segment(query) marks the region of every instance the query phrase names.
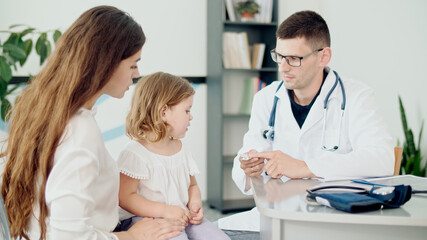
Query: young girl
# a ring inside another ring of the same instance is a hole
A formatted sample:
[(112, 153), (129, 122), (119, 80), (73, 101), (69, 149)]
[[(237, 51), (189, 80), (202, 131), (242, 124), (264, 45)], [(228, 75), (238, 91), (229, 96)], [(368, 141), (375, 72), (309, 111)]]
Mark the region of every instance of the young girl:
[(211, 239), (230, 239), (213, 224), (204, 218), (200, 193), (195, 176), (199, 171), (187, 146), (178, 139), (184, 137), (193, 117), (190, 112), (193, 101), (194, 90), (187, 80), (166, 73), (158, 72), (143, 78), (137, 83), (132, 101), (132, 106), (126, 121), (126, 133), (132, 140), (120, 154), (118, 162), (120, 173), (120, 182), (119, 203), (122, 208), (130, 213), (127, 220), (122, 222), (124, 228), (142, 217), (166, 218), (179, 219), (183, 224), (188, 224), (185, 230), (176, 239), (206, 239), (206, 235)]

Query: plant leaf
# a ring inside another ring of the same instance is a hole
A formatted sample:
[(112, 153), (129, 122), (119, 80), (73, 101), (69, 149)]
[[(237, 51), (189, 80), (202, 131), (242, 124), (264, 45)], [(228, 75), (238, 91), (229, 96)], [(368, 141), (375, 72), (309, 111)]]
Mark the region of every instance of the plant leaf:
[(46, 59), (47, 59), (51, 52), (51, 45), (49, 41), (45, 41), (41, 50), (42, 50), (40, 56), (40, 65), (42, 65)]
[(4, 122), (6, 117), (6, 116), (9, 111), (11, 107), (10, 101), (5, 98), (2, 98), (1, 101), (1, 117)]
[[(19, 46), (22, 46), (23, 42), (22, 37), (17, 33), (11, 33), (9, 37), (5, 43), (4, 44), (4, 55), (8, 61), (10, 65), (12, 65), (16, 68), (15, 63), (22, 59), (22, 51), (16, 50), (14, 49), (19, 48), (23, 49)], [(16, 48), (12, 49), (14, 48), (10, 46), (15, 46)], [(7, 49), (5, 49), (5, 46), (7, 46)]]
[(42, 46), (43, 46), (43, 44), (46, 39), (47, 34), (46, 33), (42, 33), (37, 40), (36, 45), (36, 52), (39, 56), (40, 55)]
[(9, 52), (11, 57), (16, 60), (20, 60), (27, 57), (26, 52), (22, 49), (16, 45), (10, 43), (6, 43), (3, 47), (3, 50)]
[(37, 54), (40, 56), (40, 65), (44, 64), (43, 63), (50, 54), (51, 49), (51, 45), (49, 41), (47, 39), (47, 33), (42, 33), (39, 37), (36, 43), (36, 50)]
[(23, 66), (28, 58), (29, 54), (31, 53), (32, 47), (32, 43), (33, 43), (31, 39), (28, 39), (24, 41), (22, 46), (24, 51), (25, 51), (26, 57), (20, 60), (20, 65)]
[(404, 107), (400, 95), (399, 98), (399, 104), (401, 116), (402, 123), (405, 139), (403, 143), (403, 147), (404, 149), (402, 157), (402, 173), (407, 174), (411, 174), (424, 177), (426, 172), (427, 167), (426, 163), (422, 161), (421, 146), (422, 135), (424, 126), (424, 121), (422, 121), (421, 127), (418, 136), (418, 142), (419, 143), (415, 144), (414, 139), (414, 135), (412, 131), (408, 126)]
[(423, 129), (424, 125), (424, 121), (422, 121), (422, 122), (419, 134), (418, 140), (418, 144), (417, 149), (420, 149), (420, 144), (421, 142)]
[(402, 157), (402, 166), (406, 165), (407, 159), (409, 159), (409, 155), (407, 149), (407, 145), (405, 141), (404, 148), (404, 149)]
[(0, 56), (0, 77), (7, 82), (12, 78), (12, 72), (10, 67), (8, 63), (7, 65), (6, 59), (2, 56)]
[(413, 133), (411, 129), (410, 128), (407, 132), (407, 136), (408, 150), (410, 155), (414, 155), (416, 154), (416, 150), (415, 146), (414, 137)]
[(414, 156), (410, 156), (408, 159), (407, 163), (406, 161), (405, 169), (405, 173), (408, 174), (412, 174), (413, 170), (413, 168)]
[(405, 110), (400, 96), (398, 97), (399, 101), (399, 106), (400, 108), (401, 118), (404, 132), (405, 134), (408, 128), (406, 118)]
[(14, 45), (18, 45), (19, 39), (19, 34), (15, 33), (11, 33), (9, 37), (6, 41), (5, 44), (8, 43), (10, 43)]
[(29, 33), (31, 33), (36, 29), (34, 28), (30, 28), (32, 27), (28, 28), (24, 30), (20, 33), (20, 36), (23, 37)]
[(16, 27), (27, 26), (24, 24), (14, 24), (10, 26), (9, 25), (9, 29), (16, 28)]
[(421, 160), (421, 156), (419, 150), (416, 155), (414, 157), (413, 170), (413, 174), (419, 176), (420, 172)]
[(7, 94), (7, 92), (8, 82), (4, 80), (4, 79), (0, 77), (0, 99), (5, 97)]
[(408, 145), (407, 148), (408, 146), (409, 155), (411, 155), (415, 153), (415, 147), (413, 134), (411, 130), (410, 128), (409, 130), (407, 123), (405, 110), (400, 96), (399, 97), (399, 101), (401, 117), (404, 133), (406, 141)]
[(56, 43), (59, 38), (62, 34), (59, 30), (55, 30), (53, 36), (54, 43)]

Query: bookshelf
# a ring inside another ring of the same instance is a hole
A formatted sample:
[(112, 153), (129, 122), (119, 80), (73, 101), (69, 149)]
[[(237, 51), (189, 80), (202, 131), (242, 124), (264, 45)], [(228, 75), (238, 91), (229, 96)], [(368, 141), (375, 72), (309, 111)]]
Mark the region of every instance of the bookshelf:
[[(231, 171), (234, 159), (243, 142), (243, 135), (247, 131), (250, 114), (239, 112), (239, 106), (242, 99), (245, 79), (252, 77), (258, 77), (268, 83), (277, 80), (277, 64), (271, 60), (269, 51), (274, 48), (276, 43), (275, 34), (278, 24), (278, 0), (272, 0), (272, 21), (268, 23), (231, 21), (228, 16), (225, 1), (208, 1), (207, 22), (207, 75), (206, 79), (207, 87), (207, 182), (207, 201), (210, 206), (224, 212), (247, 210), (255, 206), (252, 196), (246, 196), (236, 187), (231, 177)], [(249, 46), (259, 43), (266, 44), (261, 68), (257, 69), (249, 68), (225, 68), (223, 61), (223, 32), (246, 32)]]

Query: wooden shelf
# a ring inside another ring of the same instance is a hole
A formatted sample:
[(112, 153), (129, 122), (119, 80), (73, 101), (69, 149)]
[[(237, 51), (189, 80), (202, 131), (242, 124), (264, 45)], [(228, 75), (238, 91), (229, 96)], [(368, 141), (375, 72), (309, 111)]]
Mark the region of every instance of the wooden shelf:
[[(232, 180), (231, 173), (234, 157), (231, 153), (236, 152), (243, 141), (244, 132), (250, 118), (250, 114), (226, 113), (224, 111), (237, 111), (239, 108), (232, 104), (242, 101), (244, 80), (258, 77), (268, 84), (278, 79), (277, 64), (271, 59), (270, 50), (276, 47), (276, 39), (275, 35), (278, 24), (278, 0), (273, 0), (272, 23), (248, 22), (232, 22), (224, 18), (225, 8), (225, 1), (207, 1), (207, 25), (207, 74), (206, 78), (207, 88), (207, 161), (207, 204), (223, 212), (241, 211), (250, 209), (255, 206), (254, 200), (240, 192)], [(223, 32), (246, 32), (249, 46), (258, 43), (265, 43), (265, 49), (261, 69), (234, 69), (224, 68), (222, 56), (223, 50)], [(223, 155), (224, 151), (230, 155)], [(231, 88), (233, 92), (228, 92)], [(230, 133), (232, 137), (226, 135)]]
[(268, 26), (272, 27), (277, 28), (277, 22), (266, 23), (260, 22), (246, 22), (230, 21), (226, 20), (225, 22), (224, 20), (224, 25), (228, 25), (233, 26), (233, 25), (240, 26), (252, 27), (250, 26), (259, 27), (268, 27)]

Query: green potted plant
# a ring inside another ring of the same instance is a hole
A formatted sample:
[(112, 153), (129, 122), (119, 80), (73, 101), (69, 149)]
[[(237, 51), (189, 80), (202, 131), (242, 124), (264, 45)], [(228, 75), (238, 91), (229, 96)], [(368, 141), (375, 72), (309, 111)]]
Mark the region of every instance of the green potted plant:
[(256, 2), (252, 0), (247, 0), (249, 1), (242, 1), (237, 3), (236, 8), (237, 11), (240, 15), (242, 19), (243, 20), (252, 19), (256, 13), (259, 13), (259, 9), (260, 7)]
[[(35, 48), (37, 54), (40, 58), (40, 64), (41, 66), (51, 53), (52, 45), (51, 40), (48, 39), (48, 35), (52, 35), (52, 40), (54, 44), (61, 35), (61, 31), (57, 30), (46, 31), (44, 32), (38, 31), (34, 28), (24, 25), (11, 25), (8, 30), (0, 30), (0, 34), (8, 34), (7, 40), (3, 42), (0, 41), (0, 105), (1, 103), (0, 112), (0, 118), (4, 121), (7, 114), (11, 107), (11, 102), (6, 98), (19, 87), (19, 83), (13, 87), (9, 87), (10, 80), (12, 79), (12, 69), (17, 70), (18, 63), (22, 67), (26, 62), (33, 48)], [(33, 47), (33, 37), (37, 37), (37, 41)]]
[[(401, 97), (399, 95), (399, 104), (401, 117), (403, 128), (405, 141), (403, 143), (403, 150), (400, 174), (410, 174), (424, 177), (426, 173), (426, 163), (422, 161), (422, 158), (420, 146), (422, 137), (423, 127), (424, 121), (422, 122), (419, 134), (418, 135), (418, 141), (417, 145), (415, 144), (413, 132), (408, 126), (404, 107), (402, 103)], [(397, 145), (400, 145), (399, 141)]]

